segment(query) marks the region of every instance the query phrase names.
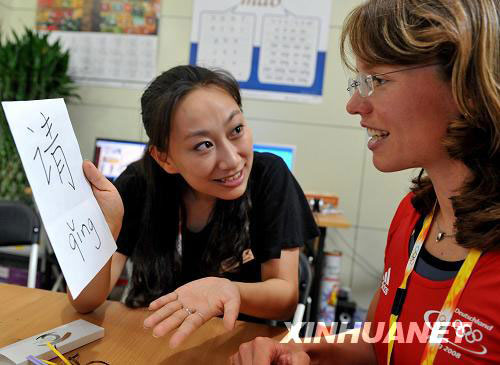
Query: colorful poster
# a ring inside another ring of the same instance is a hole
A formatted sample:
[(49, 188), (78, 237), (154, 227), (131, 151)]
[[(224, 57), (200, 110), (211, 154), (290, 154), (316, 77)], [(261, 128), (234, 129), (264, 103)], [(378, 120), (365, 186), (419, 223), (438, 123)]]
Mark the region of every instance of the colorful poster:
[(160, 0), (55, 0), (38, 0), (37, 23), (37, 29), (52, 31), (71, 31), (104, 32), (123, 34), (146, 34), (157, 35), (160, 4)]
[(143, 87), (156, 75), (156, 63), (157, 37), (160, 12), (160, 0), (38, 0), (37, 23), (37, 29), (43, 31), (49, 31), (51, 40), (59, 40), (65, 49), (70, 50), (70, 74), (78, 83), (111, 86)]
[(194, 0), (190, 63), (210, 67), (219, 67), (230, 71), (240, 83), (244, 96), (268, 99), (308, 102), (320, 102), (322, 97), (331, 8), (331, 0), (313, 0), (306, 2), (302, 0)]

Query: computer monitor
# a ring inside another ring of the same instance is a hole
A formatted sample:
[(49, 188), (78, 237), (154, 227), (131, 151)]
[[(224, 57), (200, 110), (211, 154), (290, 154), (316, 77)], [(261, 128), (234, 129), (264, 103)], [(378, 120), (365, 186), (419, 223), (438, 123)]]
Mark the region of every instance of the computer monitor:
[(143, 156), (146, 145), (144, 142), (97, 138), (95, 143), (94, 162), (96, 166), (103, 174), (105, 176), (112, 181), (118, 177), (126, 168), (129, 164), (138, 160)]
[(295, 160), (295, 156), (296, 146), (285, 145), (267, 144), (262, 144), (254, 144), (253, 149), (258, 152), (267, 152), (272, 153), (280, 157), (284, 160), (290, 171), (294, 171), (293, 170)]

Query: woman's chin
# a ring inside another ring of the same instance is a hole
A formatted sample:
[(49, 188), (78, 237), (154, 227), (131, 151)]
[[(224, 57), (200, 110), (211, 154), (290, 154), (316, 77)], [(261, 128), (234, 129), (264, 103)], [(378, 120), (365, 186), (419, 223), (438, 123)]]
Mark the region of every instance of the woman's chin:
[(375, 158), (375, 155), (373, 159), (373, 164), (375, 168), (381, 172), (387, 173), (390, 172), (395, 172), (405, 170), (412, 167), (401, 164), (398, 164), (393, 162)]
[(247, 183), (246, 182), (236, 187), (228, 190), (220, 193), (221, 194), (217, 194), (217, 198), (224, 200), (235, 200), (241, 197), (245, 192), (247, 187)]

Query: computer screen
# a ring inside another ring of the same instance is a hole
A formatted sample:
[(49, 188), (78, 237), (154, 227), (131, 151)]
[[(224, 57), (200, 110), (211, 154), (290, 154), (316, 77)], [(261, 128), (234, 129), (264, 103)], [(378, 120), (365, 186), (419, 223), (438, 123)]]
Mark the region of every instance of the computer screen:
[(295, 156), (296, 147), (294, 146), (285, 145), (265, 144), (253, 144), (254, 151), (261, 152), (267, 152), (272, 153), (280, 157), (284, 160), (290, 171), (293, 171)]
[(144, 142), (131, 141), (97, 138), (95, 144), (94, 163), (99, 170), (109, 179), (113, 181), (115, 179), (122, 173), (129, 164), (138, 160), (143, 156), (146, 145)]

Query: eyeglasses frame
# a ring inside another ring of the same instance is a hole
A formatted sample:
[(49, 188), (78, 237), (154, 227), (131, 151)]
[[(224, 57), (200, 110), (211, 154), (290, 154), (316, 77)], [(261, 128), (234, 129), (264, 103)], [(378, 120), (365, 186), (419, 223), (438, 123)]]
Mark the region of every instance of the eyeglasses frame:
[[(362, 95), (360, 87), (361, 84), (359, 80), (360, 76), (365, 74), (358, 72), (355, 78), (348, 78), (348, 85), (347, 90), (352, 98), (355, 93), (358, 89), (361, 97), (367, 97), (372, 95), (375, 88), (373, 84), (373, 80), (379, 76), (382, 76), (394, 73), (416, 69), (421, 68), (432, 66), (440, 65), (440, 63), (435, 63), (431, 64), (427, 64), (410, 67), (388, 72), (371, 75), (366, 75), (366, 83), (369, 87), (368, 95)], [(354, 90), (351, 95), (351, 90), (355, 89)]]

